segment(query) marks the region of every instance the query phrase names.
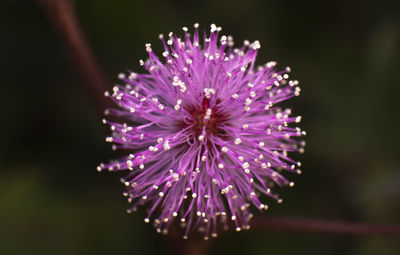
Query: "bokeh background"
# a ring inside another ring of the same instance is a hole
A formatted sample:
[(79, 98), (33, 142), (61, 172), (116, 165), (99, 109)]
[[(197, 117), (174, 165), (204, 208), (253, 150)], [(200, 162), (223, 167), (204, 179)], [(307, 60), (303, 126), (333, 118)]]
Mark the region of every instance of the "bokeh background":
[[(400, 223), (399, 97), (400, 93), (399, 71), (400, 65), (400, 1), (267, 1), (257, 0), (235, 1), (166, 1), (160, 0), (138, 1), (111, 1), (85, 0), (75, 2), (79, 20), (111, 86), (117, 81), (117, 74), (128, 68), (141, 72), (138, 60), (147, 56), (143, 45), (151, 41), (155, 50), (161, 52), (157, 34), (172, 31), (181, 33), (181, 27), (198, 22), (207, 30), (212, 22), (222, 26), (224, 33), (233, 35), (237, 45), (244, 40), (260, 40), (262, 45), (258, 59), (259, 64), (272, 60), (278, 61), (280, 67), (292, 66), (292, 75), (302, 83), (302, 95), (288, 102), (294, 112), (303, 116), (302, 126), (308, 131), (306, 153), (295, 158), (303, 162), (303, 176), (287, 176), (296, 183), (296, 187), (279, 191), (285, 201), (281, 206), (271, 202), (269, 211), (265, 215), (288, 216), (376, 223)], [(101, 122), (101, 117), (81, 78), (42, 6), (35, 1), (0, 0), (0, 82), (1, 86), (0, 199), (0, 254), (161, 254), (169, 251), (165, 241), (151, 226), (143, 223), (144, 209), (130, 216), (125, 213), (127, 202), (121, 195), (122, 189), (118, 174), (98, 173), (95, 168), (101, 162), (119, 156), (103, 141), (107, 132)], [(400, 242), (397, 238), (293, 233), (253, 230), (239, 233), (227, 233), (209, 245), (209, 254), (396, 254), (400, 254)]]

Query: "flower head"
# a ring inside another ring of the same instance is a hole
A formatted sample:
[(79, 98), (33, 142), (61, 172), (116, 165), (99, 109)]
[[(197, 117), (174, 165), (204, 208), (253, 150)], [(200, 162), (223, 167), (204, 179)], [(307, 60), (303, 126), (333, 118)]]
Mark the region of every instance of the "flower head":
[(184, 26), (184, 39), (178, 38), (172, 32), (166, 40), (160, 35), (164, 50), (162, 54), (165, 60), (159, 59), (153, 52), (150, 44), (145, 45), (150, 59), (139, 62), (149, 72), (145, 74), (130, 73), (118, 76), (125, 85), (116, 85), (111, 93), (105, 92), (121, 108), (107, 110), (107, 114), (124, 119), (125, 123), (108, 120), (102, 120), (111, 127), (112, 135), (105, 140), (114, 143), (113, 148), (130, 150), (129, 155), (107, 164), (101, 164), (97, 170), (121, 171), (130, 170), (122, 181), (126, 187), (125, 195), (131, 204), (129, 212), (146, 203), (149, 210), (145, 222), (153, 221), (159, 232), (165, 232), (175, 219), (183, 225), (186, 239), (190, 229), (196, 228), (204, 232), (206, 240), (210, 235), (215, 237), (218, 222), (225, 226), (234, 225), (237, 231), (249, 228), (249, 221), (252, 216), (249, 207), (254, 206), (260, 210), (269, 208), (261, 200), (263, 194), (278, 201), (283, 201), (271, 190), (274, 185), (294, 185), (281, 175), (282, 170), (300, 174), (300, 163), (289, 158), (287, 153), (291, 151), (303, 151), (303, 143), (292, 138), (306, 134), (300, 128), (290, 125), (301, 120), (299, 116), (291, 116), (291, 110), (278, 108), (275, 104), (300, 94), (297, 80), (289, 80), (290, 67), (280, 72), (275, 70), (275, 61), (256, 67), (255, 61), (260, 42), (247, 42), (240, 48), (233, 48), (232, 36), (219, 35), (221, 28), (213, 24), (208, 38), (206, 34), (201, 44), (197, 23), (192, 37)]

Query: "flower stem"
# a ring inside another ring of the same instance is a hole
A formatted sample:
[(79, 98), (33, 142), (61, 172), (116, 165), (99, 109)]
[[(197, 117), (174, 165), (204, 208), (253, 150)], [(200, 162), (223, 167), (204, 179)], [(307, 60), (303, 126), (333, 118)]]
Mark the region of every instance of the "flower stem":
[(94, 55), (91, 50), (80, 27), (75, 14), (73, 1), (67, 0), (43, 0), (43, 3), (50, 19), (60, 36), (62, 37), (64, 45), (71, 58), (74, 63), (75, 67), (80, 73), (88, 90), (101, 114), (107, 107), (107, 102), (104, 97), (104, 93), (107, 89), (107, 85), (108, 83), (99, 66)]
[(251, 225), (253, 229), (263, 230), (284, 231), (303, 232), (314, 233), (337, 234), (369, 235), (377, 235), (400, 236), (400, 225), (382, 225), (374, 224), (354, 223), (339, 221), (320, 220), (283, 217), (258, 217), (253, 220)]

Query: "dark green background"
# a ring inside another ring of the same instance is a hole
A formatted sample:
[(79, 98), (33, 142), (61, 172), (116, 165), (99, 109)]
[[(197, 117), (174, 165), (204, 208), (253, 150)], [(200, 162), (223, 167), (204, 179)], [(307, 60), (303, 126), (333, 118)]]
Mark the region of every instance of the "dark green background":
[[(141, 71), (138, 60), (147, 56), (143, 45), (149, 41), (159, 53), (158, 33), (181, 32), (182, 25), (190, 27), (197, 21), (207, 30), (212, 22), (224, 27), (222, 32), (233, 35), (238, 45), (245, 39), (260, 40), (262, 45), (258, 59), (259, 65), (271, 60), (277, 60), (281, 69), (290, 64), (293, 71), (291, 75), (302, 83), (302, 95), (288, 102), (295, 113), (303, 116), (302, 126), (308, 131), (306, 153), (295, 157), (303, 162), (303, 176), (287, 176), (297, 184), (294, 189), (284, 189), (279, 192), (285, 201), (281, 206), (271, 202), (269, 211), (264, 216), (277, 215), (381, 223), (400, 223), (399, 97), (400, 93), (399, 71), (400, 65), (400, 1), (265, 1), (257, 0), (235, 1), (155, 1), (110, 1), (82, 0), (76, 2), (77, 15), (112, 87), (119, 72), (129, 69)], [(76, 70), (41, 6), (32, 1), (0, 1), (0, 82), (1, 86), (0, 179), (0, 254), (161, 254), (169, 248), (151, 226), (143, 223), (144, 210), (132, 215), (125, 214), (127, 203), (121, 195), (122, 187), (118, 174), (96, 173), (97, 164), (117, 156), (104, 141), (106, 133), (101, 123), (101, 117)], [(397, 238), (366, 237), (292, 233), (253, 230), (245, 232), (228, 234), (211, 243), (210, 254), (400, 254), (400, 242)]]

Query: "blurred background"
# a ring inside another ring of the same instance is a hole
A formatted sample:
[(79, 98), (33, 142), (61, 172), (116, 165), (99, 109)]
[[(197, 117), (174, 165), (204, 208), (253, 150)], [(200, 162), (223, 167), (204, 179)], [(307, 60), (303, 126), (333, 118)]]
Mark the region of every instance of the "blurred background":
[[(299, 80), (302, 85), (302, 95), (288, 102), (294, 113), (303, 115), (302, 127), (308, 132), (306, 154), (293, 156), (303, 164), (301, 176), (285, 175), (296, 183), (295, 189), (286, 188), (279, 191), (285, 202), (281, 205), (270, 202), (270, 209), (264, 216), (272, 215), (378, 223), (400, 223), (399, 95), (400, 39), (400, 1), (267, 1), (257, 0), (235, 1), (166, 1), (160, 0), (138, 1), (109, 1), (87, 0), (75, 2), (77, 16), (91, 46), (111, 86), (117, 81), (117, 74), (128, 69), (143, 72), (137, 61), (146, 57), (144, 43), (151, 42), (156, 52), (162, 51), (157, 34), (172, 31), (182, 34), (181, 26), (191, 27), (196, 21), (207, 31), (211, 22), (223, 27), (223, 33), (233, 35), (237, 45), (246, 40), (260, 40), (262, 46), (258, 58), (258, 65), (274, 59), (281, 68), (292, 66), (291, 77)], [(107, 132), (101, 122), (102, 115), (98, 111), (58, 34), (41, 4), (34, 1), (0, 0), (0, 82), (1, 86), (0, 201), (0, 254), (160, 254), (166, 252), (166, 239), (156, 233), (152, 226), (143, 223), (144, 209), (132, 215), (126, 215), (127, 202), (121, 194), (123, 188), (119, 181), (120, 175), (113, 173), (97, 173), (96, 166), (100, 163), (119, 156), (103, 141)], [(397, 238), (293, 233), (271, 231), (252, 230), (238, 233), (228, 233), (210, 243), (209, 254), (367, 254), (400, 254), (400, 242)]]

